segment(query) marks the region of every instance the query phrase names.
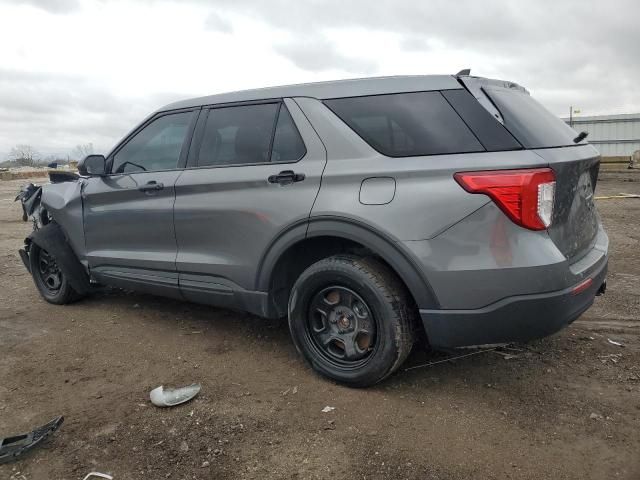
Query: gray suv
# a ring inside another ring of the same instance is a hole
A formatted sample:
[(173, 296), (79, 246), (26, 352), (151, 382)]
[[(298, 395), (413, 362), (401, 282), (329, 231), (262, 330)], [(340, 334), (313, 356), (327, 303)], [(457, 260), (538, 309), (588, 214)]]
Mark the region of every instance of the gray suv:
[(159, 109), (124, 138), (107, 156), (90, 155), (79, 164), (79, 176), (58, 175), (43, 187), (31, 186), (21, 193), (25, 215), (33, 217), (35, 227), (20, 253), (44, 299), (59, 305), (76, 300), (99, 284), (245, 311), (267, 318), (287, 317), (294, 344), (309, 364), (321, 374), (351, 386), (367, 386), (383, 380), (402, 364), (418, 337), (435, 349), (529, 340), (554, 333), (577, 318), (604, 291), (608, 243), (592, 198), (599, 169), (599, 153), (576, 132), (533, 100), (527, 91), (515, 83), (461, 75), (371, 78), (249, 90), (181, 101)]

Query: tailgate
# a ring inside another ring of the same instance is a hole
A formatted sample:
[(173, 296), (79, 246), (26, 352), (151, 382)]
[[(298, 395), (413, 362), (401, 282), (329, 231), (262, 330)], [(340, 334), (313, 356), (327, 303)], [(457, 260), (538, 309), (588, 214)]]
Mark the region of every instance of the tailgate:
[(598, 175), (600, 157), (597, 151), (590, 145), (570, 147), (533, 150), (537, 154), (547, 161), (556, 174), (556, 185), (552, 225), (547, 231), (558, 248), (567, 258), (576, 260), (593, 246), (598, 229), (598, 217), (594, 200), (594, 193)]

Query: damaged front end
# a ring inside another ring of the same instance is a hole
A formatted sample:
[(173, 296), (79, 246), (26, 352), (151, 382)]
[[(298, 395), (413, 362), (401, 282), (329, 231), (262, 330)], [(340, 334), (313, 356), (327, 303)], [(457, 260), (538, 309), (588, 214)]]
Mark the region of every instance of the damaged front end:
[(32, 273), (32, 263), (30, 259), (30, 252), (34, 243), (52, 255), (60, 268), (67, 277), (77, 293), (86, 293), (89, 289), (88, 274), (85, 261), (82, 200), (83, 181), (78, 175), (66, 172), (62, 175), (53, 171), (50, 175), (51, 183), (43, 185), (30, 183), (22, 187), (15, 200), (21, 202), (23, 213), (23, 221), (32, 221), (33, 230), (24, 242), (24, 248), (19, 250), (19, 254), (27, 270)]
[[(22, 220), (26, 223), (30, 218), (33, 224), (33, 230), (35, 231), (41, 228), (49, 222), (49, 218), (45, 208), (41, 205), (42, 191), (42, 186), (32, 183), (28, 183), (22, 187), (14, 201), (20, 201), (23, 213)], [(19, 254), (23, 262), (26, 269), (31, 273), (30, 263), (28, 253), (30, 242), (25, 239), (25, 248), (19, 249)]]
[(42, 211), (41, 201), (42, 195), (42, 186), (30, 183), (23, 186), (14, 201), (20, 200), (23, 212), (22, 220), (26, 222), (31, 218), (34, 223), (34, 230), (42, 226), (42, 217), (41, 219)]

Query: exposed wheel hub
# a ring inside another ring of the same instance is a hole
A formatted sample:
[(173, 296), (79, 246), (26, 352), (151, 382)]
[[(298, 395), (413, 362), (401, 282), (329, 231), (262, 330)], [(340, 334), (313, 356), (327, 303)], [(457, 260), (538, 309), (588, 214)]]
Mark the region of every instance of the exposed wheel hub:
[(352, 311), (344, 310), (338, 310), (331, 313), (330, 316), (330, 322), (335, 323), (341, 333), (344, 333), (353, 330), (355, 323), (355, 316)]

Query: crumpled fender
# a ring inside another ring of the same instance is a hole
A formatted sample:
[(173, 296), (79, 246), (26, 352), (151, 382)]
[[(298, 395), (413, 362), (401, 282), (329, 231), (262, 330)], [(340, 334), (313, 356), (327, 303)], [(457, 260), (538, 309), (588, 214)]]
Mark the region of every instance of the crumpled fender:
[(86, 265), (86, 252), (83, 222), (82, 190), (84, 181), (80, 179), (77, 181), (70, 181), (62, 183), (55, 183), (47, 184), (42, 187), (42, 192), (41, 203), (54, 221), (62, 227), (68, 242), (75, 253), (78, 259), (82, 264)]
[(62, 272), (68, 279), (74, 290), (79, 294), (87, 294), (90, 290), (90, 284), (88, 274), (84, 266), (80, 263), (71, 246), (61, 226), (54, 222), (34, 231), (31, 234), (25, 241), (26, 245), (35, 244), (49, 252), (56, 260), (58, 266)]

